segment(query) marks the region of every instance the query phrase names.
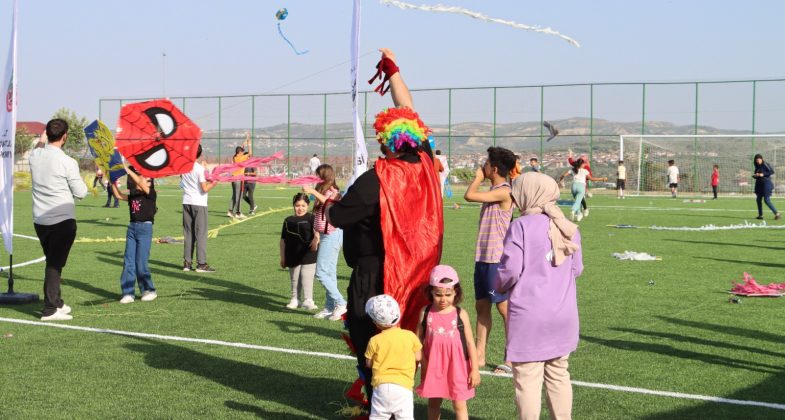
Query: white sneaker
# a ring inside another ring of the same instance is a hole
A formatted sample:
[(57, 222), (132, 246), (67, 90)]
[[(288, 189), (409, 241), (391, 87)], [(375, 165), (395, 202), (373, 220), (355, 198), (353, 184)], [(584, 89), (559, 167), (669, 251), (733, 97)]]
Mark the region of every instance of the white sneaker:
[(593, 196), (593, 194), (592, 193), (587, 191), (586, 193), (586, 197), (588, 198), (592, 198)]
[(333, 311), (329, 310), (325, 308), (326, 309), (323, 309), (319, 312), (314, 315), (315, 318), (319, 319), (323, 319), (328, 317), (332, 315), (333, 313)]
[(318, 307), (314, 302), (312, 299), (307, 299), (302, 303), (301, 307), (308, 310), (314, 310), (318, 309)]
[(72, 311), (71, 307), (67, 305), (64, 304), (61, 308), (58, 308), (58, 312), (59, 311), (65, 314), (70, 314)]
[(296, 298), (292, 298), (290, 301), (285, 307), (289, 309), (296, 309), (298, 306), (298, 301)]
[(578, 213), (572, 212), (571, 213), (571, 221), (576, 221), (576, 214)]
[(231, 218), (234, 216), (231, 210), (228, 210), (227, 212), (227, 216)]
[(341, 320), (343, 315), (347, 312), (346, 305), (342, 305), (340, 306), (336, 306), (332, 313), (332, 314), (328, 319), (332, 321), (337, 321)]
[(575, 219), (573, 220), (580, 222), (583, 218), (583, 214), (579, 212), (575, 215)]
[(141, 300), (144, 301), (151, 301), (156, 299), (158, 294), (154, 291), (145, 291), (142, 295)]
[(588, 209), (584, 209), (582, 213), (583, 217), (588, 217), (589, 215), (589, 209), (587, 208)]
[(246, 216), (241, 213), (239, 213), (235, 215), (236, 218), (242, 220), (247, 218)]
[(120, 299), (120, 303), (125, 304), (131, 303), (134, 302), (135, 298), (133, 295), (125, 295)]
[(41, 317), (41, 321), (68, 321), (74, 319), (71, 315), (64, 313), (59, 309), (51, 315), (47, 316), (43, 316)]

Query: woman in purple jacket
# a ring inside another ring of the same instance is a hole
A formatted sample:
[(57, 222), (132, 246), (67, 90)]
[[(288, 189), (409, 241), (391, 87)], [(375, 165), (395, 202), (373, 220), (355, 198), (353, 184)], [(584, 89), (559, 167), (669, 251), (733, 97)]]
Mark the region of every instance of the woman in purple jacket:
[(566, 218), (556, 202), (560, 195), (557, 183), (551, 177), (531, 171), (516, 178), (512, 186), (512, 196), (523, 216), (512, 222), (504, 240), (504, 250), (498, 270), (496, 289), (499, 293), (509, 292), (506, 357), (512, 364), (519, 419), (539, 419), (543, 379), (552, 419), (570, 419), (572, 406), (572, 391), (568, 366), (568, 355), (577, 348), (579, 336), (579, 324), (576, 294), (576, 279), (583, 271), (580, 237), (577, 226)]

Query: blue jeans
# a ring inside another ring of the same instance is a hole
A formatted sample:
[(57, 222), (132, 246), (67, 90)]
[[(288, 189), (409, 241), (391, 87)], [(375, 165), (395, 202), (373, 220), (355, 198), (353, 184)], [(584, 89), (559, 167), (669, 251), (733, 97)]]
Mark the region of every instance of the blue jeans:
[(341, 229), (338, 229), (329, 234), (321, 233), (316, 265), (316, 275), (319, 281), (326, 290), (326, 298), (324, 308), (328, 310), (333, 310), (337, 306), (346, 306), (346, 301), (339, 291), (337, 283), (337, 263), (339, 252), (343, 242), (343, 233)]
[(132, 222), (128, 225), (126, 241), (123, 272), (121, 276), (121, 287), (123, 295), (134, 295), (134, 287), (136, 282), (138, 282), (139, 288), (142, 293), (149, 291), (156, 291), (152, 281), (148, 263), (152, 241), (153, 223)]
[(585, 197), (586, 184), (575, 182), (572, 183), (571, 191), (574, 198), (574, 203), (572, 207), (572, 213), (579, 213), (581, 210), (581, 203)]
[(758, 216), (762, 216), (763, 215), (762, 206), (762, 201), (765, 201), (765, 203), (770, 210), (776, 215), (778, 212), (776, 208), (771, 201), (770, 196), (766, 195), (768, 196), (757, 195), (756, 197), (756, 201), (758, 212)]

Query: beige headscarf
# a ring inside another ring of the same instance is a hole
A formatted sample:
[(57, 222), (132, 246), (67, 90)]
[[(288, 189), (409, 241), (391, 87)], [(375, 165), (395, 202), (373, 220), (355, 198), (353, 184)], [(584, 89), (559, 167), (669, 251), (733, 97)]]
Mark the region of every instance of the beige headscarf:
[(565, 218), (564, 214), (556, 203), (560, 196), (559, 188), (555, 180), (549, 176), (536, 172), (528, 172), (516, 178), (512, 185), (512, 196), (524, 216), (534, 214), (546, 214), (550, 219), (550, 223), (548, 235), (552, 243), (553, 257), (553, 265), (558, 266), (570, 255), (578, 250), (579, 246), (571, 241), (577, 230), (577, 225)]

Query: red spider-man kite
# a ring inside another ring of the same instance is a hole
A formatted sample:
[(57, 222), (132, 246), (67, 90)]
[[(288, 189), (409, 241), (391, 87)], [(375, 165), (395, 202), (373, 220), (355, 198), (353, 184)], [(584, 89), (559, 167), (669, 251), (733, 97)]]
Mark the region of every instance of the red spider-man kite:
[(201, 129), (168, 100), (163, 99), (124, 105), (121, 110), (117, 129), (116, 146), (119, 152), (144, 176), (155, 178), (181, 174), (190, 172), (196, 159), (197, 150), (201, 137)]

